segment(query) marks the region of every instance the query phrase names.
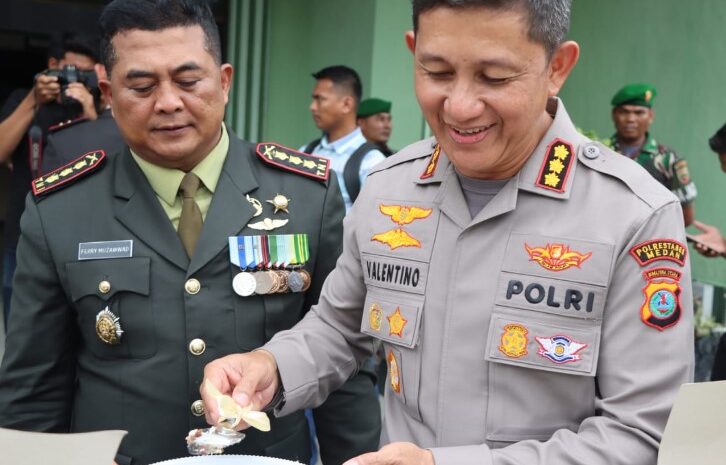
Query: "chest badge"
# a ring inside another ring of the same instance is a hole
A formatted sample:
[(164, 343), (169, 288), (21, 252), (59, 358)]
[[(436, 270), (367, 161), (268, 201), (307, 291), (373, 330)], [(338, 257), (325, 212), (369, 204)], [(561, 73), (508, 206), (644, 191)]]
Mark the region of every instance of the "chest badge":
[(537, 262), (541, 267), (551, 271), (559, 272), (574, 267), (580, 268), (580, 265), (588, 259), (593, 254), (590, 252), (584, 254), (570, 249), (569, 245), (556, 243), (547, 245), (543, 247), (531, 247), (525, 243), (525, 248), (531, 260)]
[(389, 246), (391, 250), (401, 247), (421, 247), (421, 242), (401, 227), (417, 220), (427, 218), (432, 213), (432, 209), (395, 205), (379, 205), (379, 211), (384, 215), (390, 217), (392, 221), (398, 225), (397, 228), (381, 233), (374, 235), (371, 240), (383, 243)]
[(566, 336), (558, 336), (560, 335), (547, 338), (543, 337), (534, 337), (540, 346), (538, 354), (558, 364), (562, 364), (570, 362), (575, 362), (581, 360), (581, 356), (576, 354), (587, 346), (587, 344), (577, 342)]
[(369, 324), (372, 330), (376, 331), (380, 331), (381, 327), (382, 319), (382, 309), (380, 305), (376, 303), (371, 305), (369, 312)]
[(503, 327), (504, 331), (501, 336), (499, 350), (501, 352), (508, 357), (513, 358), (519, 358), (527, 354), (528, 330), (523, 325), (517, 324), (508, 324)]
[(288, 209), (291, 199), (289, 199), (285, 196), (281, 194), (277, 194), (270, 200), (266, 200), (266, 202), (274, 206), (274, 214), (278, 213), (278, 211), (282, 211), (286, 213), (289, 213)]
[(389, 367), (389, 380), (392, 390), (397, 393), (400, 393), (401, 389), (401, 378), (399, 366), (395, 356), (393, 352), (389, 351), (387, 358), (388, 363)]
[(108, 306), (107, 306), (97, 314), (95, 327), (97, 336), (105, 343), (111, 345), (119, 345), (123, 331), (120, 324), (119, 318), (109, 310)]
[(390, 330), (388, 335), (395, 335), (399, 337), (403, 337), (403, 333), (405, 325), (407, 324), (408, 320), (404, 318), (400, 311), (400, 307), (397, 307), (394, 313), (387, 317), (389, 324)]

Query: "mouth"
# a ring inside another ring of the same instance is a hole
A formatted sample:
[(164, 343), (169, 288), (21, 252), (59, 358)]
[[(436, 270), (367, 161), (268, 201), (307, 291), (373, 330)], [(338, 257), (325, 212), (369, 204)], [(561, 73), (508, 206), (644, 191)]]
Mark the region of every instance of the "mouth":
[(185, 124), (169, 124), (165, 125), (159, 126), (153, 129), (153, 131), (164, 134), (173, 135), (180, 133), (187, 129), (191, 127), (191, 125)]
[(462, 128), (450, 125), (448, 124), (449, 134), (455, 142), (463, 144), (471, 144), (480, 142), (486, 138), (490, 131), (490, 129), (497, 125), (493, 122), (492, 124), (483, 126), (468, 128)]

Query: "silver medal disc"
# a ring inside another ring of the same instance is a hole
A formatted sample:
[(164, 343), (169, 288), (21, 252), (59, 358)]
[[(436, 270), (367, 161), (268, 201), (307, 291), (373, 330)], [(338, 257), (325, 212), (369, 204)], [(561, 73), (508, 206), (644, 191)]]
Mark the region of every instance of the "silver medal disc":
[(256, 282), (254, 277), (251, 273), (245, 272), (239, 272), (233, 279), (232, 286), (235, 293), (242, 297), (252, 296), (255, 292), (256, 286)]

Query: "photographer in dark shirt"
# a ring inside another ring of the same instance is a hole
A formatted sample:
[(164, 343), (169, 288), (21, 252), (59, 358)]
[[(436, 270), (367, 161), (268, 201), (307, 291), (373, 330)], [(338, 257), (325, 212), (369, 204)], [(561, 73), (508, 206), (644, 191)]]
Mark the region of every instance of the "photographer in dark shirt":
[(0, 110), (0, 163), (9, 160), (13, 166), (4, 235), (3, 268), (3, 302), (5, 323), (8, 317), (12, 287), (12, 279), (15, 268), (15, 251), (19, 235), (20, 218), (24, 210), (25, 198), (30, 189), (32, 179), (37, 176), (41, 165), (41, 156), (49, 128), (60, 123), (77, 118), (97, 119), (96, 100), (92, 91), (83, 83), (90, 81), (88, 72), (93, 72), (98, 59), (97, 43), (92, 38), (79, 35), (64, 40), (57, 57), (48, 58), (48, 69), (36, 76), (32, 89), (18, 89), (11, 93)]

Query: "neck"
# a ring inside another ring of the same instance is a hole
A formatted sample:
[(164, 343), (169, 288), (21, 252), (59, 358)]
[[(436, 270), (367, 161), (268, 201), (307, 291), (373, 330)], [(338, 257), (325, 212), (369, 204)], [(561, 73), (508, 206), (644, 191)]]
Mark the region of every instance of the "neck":
[(357, 127), (355, 121), (346, 121), (326, 133), (329, 142), (333, 142), (349, 134), (354, 131)]
[(636, 138), (624, 138), (619, 135), (616, 136), (618, 143), (622, 146), (628, 146), (632, 147), (644, 145), (646, 140), (646, 135)]

